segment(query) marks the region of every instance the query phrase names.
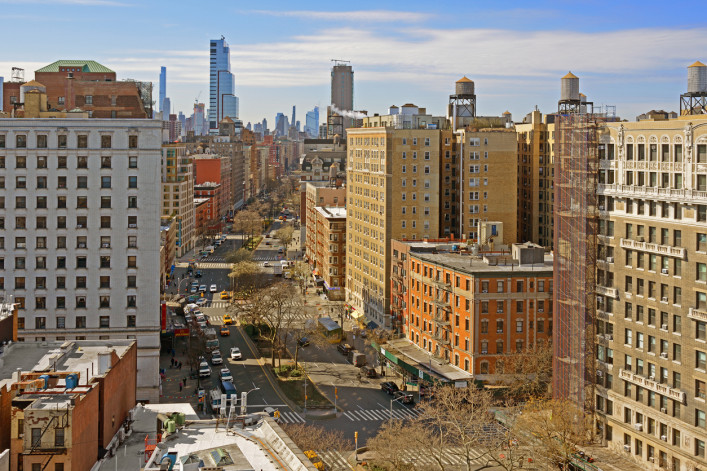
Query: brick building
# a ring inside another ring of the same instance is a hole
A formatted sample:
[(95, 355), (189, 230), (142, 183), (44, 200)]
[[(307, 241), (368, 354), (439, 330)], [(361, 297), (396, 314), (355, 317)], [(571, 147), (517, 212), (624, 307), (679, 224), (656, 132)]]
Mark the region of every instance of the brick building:
[[(110, 69), (94, 61), (86, 60), (59, 60), (35, 71), (35, 80), (45, 86), (50, 109), (67, 110), (79, 108), (89, 113), (90, 118), (152, 118), (152, 86), (150, 82), (118, 81), (116, 73)], [(10, 82), (3, 85), (3, 111), (11, 111), (14, 103), (24, 102), (20, 83)]]
[(346, 209), (342, 207), (315, 207), (316, 227), (315, 232), (316, 258), (309, 263), (314, 267), (315, 275), (321, 278), (329, 298), (333, 300), (343, 300), (344, 296), (346, 261)]
[(548, 341), (552, 336), (552, 255), (546, 255), (541, 247), (530, 244), (514, 244), (511, 253), (488, 252), (475, 255), (458, 242), (395, 241), (391, 242), (393, 261), (391, 282), (393, 294), (391, 304), (399, 307), (407, 339), (439, 361), (445, 362), (472, 375), (475, 379), (492, 383), (498, 381), (503, 369), (504, 358), (517, 352), (522, 352), (539, 342)]

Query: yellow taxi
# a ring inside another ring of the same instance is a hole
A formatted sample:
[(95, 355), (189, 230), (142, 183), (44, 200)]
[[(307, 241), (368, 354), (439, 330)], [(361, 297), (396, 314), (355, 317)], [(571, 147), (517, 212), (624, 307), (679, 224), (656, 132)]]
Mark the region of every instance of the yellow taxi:
[(220, 294), (220, 299), (224, 300), (225, 299), (230, 299), (230, 295), (229, 292), (224, 290)]
[(223, 318), (224, 325), (229, 325), (233, 324), (233, 320), (231, 316), (227, 314)]
[(230, 336), (230, 329), (226, 326), (225, 325), (221, 327), (220, 331), (220, 335), (223, 336)]

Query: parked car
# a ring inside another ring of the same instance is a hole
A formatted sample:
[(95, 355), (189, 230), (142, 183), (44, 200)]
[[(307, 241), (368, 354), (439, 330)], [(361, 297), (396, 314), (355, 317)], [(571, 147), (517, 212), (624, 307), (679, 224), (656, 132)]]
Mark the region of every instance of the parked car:
[(301, 347), (305, 347), (311, 344), (307, 337), (303, 337), (299, 339), (298, 340), (298, 345)]
[(242, 355), (240, 349), (237, 347), (232, 347), (230, 351), (230, 356), (232, 360), (240, 360), (242, 359)]
[(206, 285), (202, 285), (199, 287), (199, 291), (201, 292), (205, 292), (207, 291), (207, 287)]
[(224, 381), (233, 382), (233, 377), (229, 369), (227, 368), (222, 368), (220, 371), (220, 377), (221, 381)]
[(399, 391), (399, 388), (396, 383), (395, 383), (391, 381), (387, 381), (380, 384), (382, 390), (388, 394), (391, 395), (397, 391)]
[(394, 401), (395, 400), (404, 404), (413, 404), (414, 402), (414, 397), (412, 393), (410, 393), (402, 391), (397, 391), (393, 392)]
[(353, 348), (348, 344), (346, 343), (342, 343), (337, 346), (337, 350), (344, 355), (348, 355), (349, 351)]
[(362, 367), (361, 368), (361, 373), (365, 375), (366, 377), (371, 378), (375, 378), (377, 377), (377, 373), (374, 367), (370, 366), (364, 366)]
[(217, 290), (217, 286), (216, 284), (212, 284), (210, 287), (210, 291), (211, 293), (215, 293), (219, 290)]
[(211, 369), (207, 362), (205, 361), (204, 361), (200, 363), (199, 370), (199, 376), (202, 377), (209, 377), (211, 374)]
[(230, 329), (226, 326), (225, 325), (221, 327), (220, 331), (220, 335), (223, 336), (230, 336)]
[(214, 365), (218, 365), (223, 364), (223, 359), (220, 352), (221, 351), (215, 350), (211, 353), (211, 363)]

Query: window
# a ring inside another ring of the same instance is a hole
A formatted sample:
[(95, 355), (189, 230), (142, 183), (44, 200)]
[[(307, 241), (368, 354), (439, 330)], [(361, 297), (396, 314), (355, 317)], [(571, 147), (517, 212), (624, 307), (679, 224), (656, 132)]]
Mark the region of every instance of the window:
[[(41, 442), (42, 429), (40, 428), (32, 428), (31, 431), (31, 439), (32, 447), (39, 447)], [(41, 463), (37, 463), (40, 467), (41, 470)]]
[(137, 236), (128, 236), (128, 247), (131, 248), (137, 248)]
[(77, 199), (77, 203), (76, 205), (77, 209), (84, 209), (88, 208), (88, 202), (87, 204), (88, 197), (86, 196), (78, 196)]
[(137, 168), (138, 157), (136, 156), (130, 156), (129, 159), (129, 168)]
[(111, 188), (111, 177), (109, 176), (102, 176), (101, 179), (101, 188)]
[(101, 196), (101, 205), (100, 207), (104, 209), (111, 208), (111, 197), (109, 196)]
[(100, 219), (100, 227), (103, 228), (110, 228), (111, 226), (111, 217), (109, 216), (101, 216)]
[(85, 98), (85, 104), (88, 105), (92, 105), (93, 103), (93, 96), (91, 95), (86, 95)]
[(83, 169), (88, 168), (88, 158), (85, 156), (78, 156), (77, 159), (77, 168)]
[(127, 278), (127, 284), (128, 288), (135, 288), (137, 287), (136, 280), (136, 276), (134, 275), (128, 275)]
[(55, 447), (64, 447), (64, 430), (66, 429), (60, 428), (54, 428), (55, 438)]
[(127, 307), (130, 308), (135, 308), (136, 306), (136, 296), (134, 295), (128, 295), (127, 298)]
[[(110, 296), (99, 296), (99, 307), (102, 308), (110, 308)], [(103, 327), (109, 327), (106, 325), (107, 326), (102, 325), (100, 326)], [(103, 322), (100, 323), (103, 324)]]
[[(86, 328), (86, 317), (84, 316), (77, 316), (76, 319), (75, 328)], [(85, 298), (81, 297), (77, 297), (77, 308), (79, 303), (79, 299), (81, 299), (83, 304), (83, 307), (85, 307)]]
[(99, 321), (99, 327), (102, 328), (109, 328), (110, 326), (110, 317), (108, 316), (100, 316)]
[(137, 216), (128, 216), (128, 227), (131, 228), (137, 228)]
[(134, 135), (130, 135), (128, 141), (128, 147), (132, 149), (134, 149), (138, 147), (138, 136)]
[(88, 188), (88, 177), (86, 176), (77, 176), (77, 188), (82, 189)]
[(16, 135), (16, 148), (26, 148), (27, 146), (26, 135)]
[(706, 370), (707, 368), (707, 354), (704, 352), (697, 350), (696, 351), (696, 367), (697, 369)]
[(77, 138), (77, 147), (80, 148), (87, 148), (88, 146), (88, 136), (86, 135), (78, 135)]
[(128, 187), (131, 188), (137, 188), (137, 176), (130, 176), (128, 177), (129, 183)]
[(137, 266), (136, 259), (138, 258), (135, 256), (128, 256), (128, 268), (136, 268)]
[(127, 318), (127, 327), (136, 327), (136, 316), (134, 315), (128, 315)]
[(111, 136), (109, 135), (102, 135), (101, 138), (101, 148), (106, 149), (112, 148), (111, 147)]

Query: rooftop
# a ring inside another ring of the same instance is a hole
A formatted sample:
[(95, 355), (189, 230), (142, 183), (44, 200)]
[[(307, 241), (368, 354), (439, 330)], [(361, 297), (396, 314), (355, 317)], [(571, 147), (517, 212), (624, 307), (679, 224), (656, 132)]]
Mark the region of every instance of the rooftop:
[(321, 207), (317, 206), (315, 208), (320, 214), (326, 218), (346, 218), (346, 207)]
[(417, 366), (422, 369), (430, 371), (432, 375), (437, 377), (446, 381), (470, 381), (474, 378), (471, 374), (446, 362), (441, 362), (435, 358), (427, 351), (418, 346), (407, 339), (403, 338), (389, 341), (382, 347), (399, 357), (404, 357), (407, 364), (411, 366)]
[(81, 72), (98, 73), (115, 73), (114, 71), (95, 61), (89, 60), (60, 60), (34, 71), (37, 72), (59, 72), (61, 67), (66, 67), (81, 68)]
[[(105, 354), (114, 351), (118, 357), (122, 357), (136, 340), (119, 340), (56, 341), (48, 342), (17, 342), (5, 347), (0, 356), (0, 387), (13, 383), (12, 374), (19, 369), (23, 372), (75, 371), (84, 372), (92, 371), (91, 377), (99, 376), (99, 354)], [(80, 374), (79, 385), (87, 384), (86, 375)]]
[(563, 75), (562, 79), (577, 79), (578, 77), (570, 72), (568, 72), (564, 77)]
[(158, 431), (158, 420), (162, 420), (174, 413), (185, 413), (186, 424), (174, 433), (164, 436), (155, 451), (155, 455), (145, 465), (146, 470), (160, 470), (160, 462), (167, 453), (173, 454), (177, 463), (189, 464), (203, 462), (206, 467), (218, 466), (225, 471), (257, 470), (270, 471), (311, 471), (315, 469), (304, 455), (272, 419), (256, 414), (249, 416), (254, 418), (255, 424), (244, 427), (235, 425), (232, 418), (227, 429), (225, 418), (217, 425), (216, 420), (200, 420), (190, 404), (149, 404), (144, 406), (138, 405), (131, 413), (134, 420), (131, 425), (132, 432), (119, 447), (125, 447), (125, 451), (102, 461), (98, 469), (111, 470), (134, 470), (136, 462), (123, 456), (138, 456), (142, 467), (142, 453), (145, 449), (145, 437), (155, 438)]

